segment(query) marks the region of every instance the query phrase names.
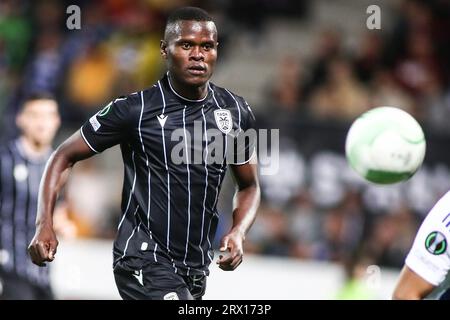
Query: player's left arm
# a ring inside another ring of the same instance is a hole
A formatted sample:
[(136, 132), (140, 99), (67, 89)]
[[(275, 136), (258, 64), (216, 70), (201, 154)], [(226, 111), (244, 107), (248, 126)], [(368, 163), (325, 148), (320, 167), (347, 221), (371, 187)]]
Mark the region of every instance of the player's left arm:
[(402, 270), (394, 291), (393, 296), (393, 300), (418, 300), (422, 299), (432, 292), (431, 291), (436, 287), (427, 281), (417, 274), (406, 265), (405, 265)]
[(233, 204), (233, 221), (231, 229), (221, 240), (220, 252), (229, 251), (229, 255), (219, 257), (218, 264), (221, 269), (227, 271), (231, 271), (237, 268), (243, 260), (243, 245), (245, 237), (256, 217), (256, 214), (260, 199), (260, 189), (257, 174), (257, 164), (248, 162), (240, 165), (230, 165), (231, 170), (235, 179), (237, 187), (237, 191), (235, 194)]

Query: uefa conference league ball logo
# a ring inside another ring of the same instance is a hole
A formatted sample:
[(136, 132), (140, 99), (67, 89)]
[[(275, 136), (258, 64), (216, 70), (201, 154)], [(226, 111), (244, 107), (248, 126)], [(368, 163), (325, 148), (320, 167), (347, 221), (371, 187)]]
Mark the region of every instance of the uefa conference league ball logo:
[(445, 237), (442, 233), (437, 231), (433, 231), (426, 237), (425, 244), (426, 250), (430, 253), (434, 255), (440, 255), (446, 252), (447, 246), (447, 241)]

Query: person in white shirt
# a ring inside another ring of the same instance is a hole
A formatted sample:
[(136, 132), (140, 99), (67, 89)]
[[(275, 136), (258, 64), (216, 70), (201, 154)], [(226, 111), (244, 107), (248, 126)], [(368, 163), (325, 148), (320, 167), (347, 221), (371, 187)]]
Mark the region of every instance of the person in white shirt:
[(450, 299), (450, 251), (449, 247), (450, 233), (450, 192), (447, 192), (435, 205), (428, 214), (419, 229), (411, 249), (405, 260), (405, 264), (402, 270), (393, 293), (393, 299)]

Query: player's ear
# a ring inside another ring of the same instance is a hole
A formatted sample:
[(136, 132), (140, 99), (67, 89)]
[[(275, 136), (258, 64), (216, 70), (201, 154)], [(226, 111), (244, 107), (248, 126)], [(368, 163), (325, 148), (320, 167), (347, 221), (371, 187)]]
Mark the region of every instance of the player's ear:
[(58, 130), (60, 128), (61, 124), (61, 118), (59, 114), (59, 112), (56, 116), (55, 121), (55, 126)]
[(160, 43), (160, 50), (161, 56), (164, 58), (162, 59), (167, 59), (167, 42), (165, 40), (161, 40)]
[(22, 127), (22, 116), (20, 113), (15, 117), (15, 121), (17, 128), (21, 129)]
[(24, 120), (23, 110), (22, 110), (16, 115), (15, 120), (15, 121), (17, 128), (18, 128), (22, 130), (23, 126)]

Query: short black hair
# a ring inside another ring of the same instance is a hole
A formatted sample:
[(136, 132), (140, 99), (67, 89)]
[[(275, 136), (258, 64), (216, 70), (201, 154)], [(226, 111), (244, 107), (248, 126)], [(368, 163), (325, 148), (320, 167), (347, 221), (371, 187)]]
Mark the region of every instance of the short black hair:
[(32, 92), (24, 96), (21, 103), (18, 112), (22, 112), (26, 104), (33, 101), (40, 100), (52, 100), (56, 101), (56, 98), (52, 93), (44, 91), (41, 91), (37, 92)]
[(55, 96), (51, 93), (42, 91), (43, 92), (33, 92), (26, 95), (23, 101), (24, 103), (37, 100), (56, 100)]
[(188, 7), (182, 7), (177, 9), (170, 14), (167, 20), (167, 24), (166, 25), (177, 22), (178, 21), (188, 20), (193, 21), (191, 20), (198, 21), (213, 21), (213, 20), (206, 11), (200, 8), (187, 6)]
[(172, 27), (179, 21), (202, 21), (207, 22), (211, 21), (214, 22), (211, 16), (204, 10), (200, 8), (196, 7), (186, 6), (188, 7), (182, 7), (175, 10), (170, 14), (167, 20), (165, 28), (164, 37), (166, 41), (169, 36), (169, 34), (175, 32), (175, 28)]

